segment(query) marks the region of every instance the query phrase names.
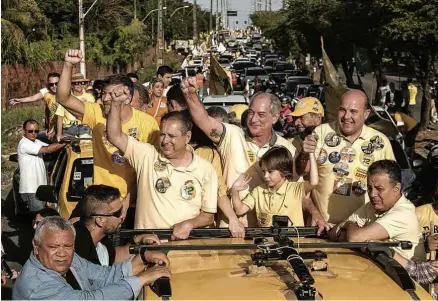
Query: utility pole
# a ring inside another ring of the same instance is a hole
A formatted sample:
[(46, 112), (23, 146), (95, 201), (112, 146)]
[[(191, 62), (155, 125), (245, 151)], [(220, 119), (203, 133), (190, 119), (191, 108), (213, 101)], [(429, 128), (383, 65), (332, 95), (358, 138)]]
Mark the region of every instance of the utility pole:
[(197, 21), (196, 17), (197, 13), (197, 2), (198, 1), (194, 0), (193, 18), (193, 38), (194, 46), (196, 46), (197, 40)]
[(85, 53), (85, 49), (84, 30), (84, 21), (86, 16), (90, 11), (96, 3), (99, 0), (95, 0), (86, 12), (84, 14), (83, 5), (83, 0), (78, 0), (79, 18), (79, 31), (80, 49), (82, 53), (82, 59), (80, 63), (80, 71), (84, 76), (86, 79), (86, 74)]
[(216, 0), (216, 22), (215, 26), (216, 24), (215, 28), (216, 26), (216, 31), (218, 31), (219, 27), (219, 13), (218, 4), (219, 0)]
[(272, 2), (273, 1), (269, 0), (269, 11), (272, 11)]
[(267, 9), (268, 7), (267, 8), (268, 3), (267, 5), (267, 0), (265, 0), (265, 11), (269, 10)]
[(211, 0), (210, 3), (210, 11), (209, 26), (209, 31), (212, 32), (213, 28), (213, 23), (212, 25), (213, 19), (213, 0)]
[(136, 21), (137, 17), (136, 2), (136, 0), (134, 0), (134, 18)]
[(164, 44), (163, 25), (163, 0), (158, 0), (158, 10), (157, 39), (157, 68), (162, 65), (163, 65), (163, 56)]

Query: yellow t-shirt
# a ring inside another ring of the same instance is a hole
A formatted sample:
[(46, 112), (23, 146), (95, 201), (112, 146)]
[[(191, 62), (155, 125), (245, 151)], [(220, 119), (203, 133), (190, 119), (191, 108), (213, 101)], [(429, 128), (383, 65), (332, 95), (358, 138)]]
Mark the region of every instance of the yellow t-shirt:
[(410, 83), (409, 85), (408, 83), (409, 100), (409, 105), (414, 105), (416, 104), (417, 88), (414, 84)]
[(84, 92), (80, 95), (74, 95), (72, 92), (72, 95), (84, 102), (95, 103), (95, 99), (93, 95), (89, 93), (85, 92)]
[(312, 191), (312, 197), (323, 216), (328, 222), (336, 224), (344, 220), (369, 200), (366, 194), (367, 186), (367, 171), (369, 166), (375, 161), (386, 159), (395, 160), (391, 145), (387, 137), (383, 134), (369, 127), (364, 125), (360, 135), (353, 144), (343, 137), (339, 129), (337, 122), (319, 125), (314, 131), (318, 138), (315, 155), (317, 159), (319, 179), (319, 183)]
[(174, 167), (170, 161), (160, 155), (152, 145), (140, 142), (129, 136), (125, 157), (137, 173), (138, 193), (135, 221), (135, 229), (146, 229), (169, 228), (178, 223), (198, 216), (201, 210), (208, 213), (217, 213), (217, 207), (218, 177), (211, 163), (194, 154), (193, 149), (189, 146), (193, 154), (193, 161), (186, 167)]
[(364, 227), (373, 223), (378, 223), (387, 231), (390, 241), (411, 241), (413, 245), (412, 250), (403, 250), (398, 247), (393, 249), (398, 253), (408, 259), (416, 261), (425, 261), (425, 255), (424, 245), (422, 237), (421, 231), (415, 211), (415, 206), (407, 199), (402, 195), (400, 198), (390, 210), (382, 214), (376, 214), (371, 202), (368, 202), (351, 215), (347, 220), (355, 223), (360, 227)]
[(405, 114), (400, 112), (396, 112), (394, 115), (394, 118), (397, 124), (397, 126), (403, 126), (406, 132), (410, 131), (411, 130), (417, 125), (417, 121), (413, 118)]
[(63, 118), (62, 120), (63, 128), (66, 128), (71, 126), (75, 124), (80, 124), (81, 122), (73, 115), (61, 105), (59, 104), (56, 111), (55, 115), (57, 116), (61, 116)]
[[(84, 102), (85, 108), (82, 124), (87, 125), (92, 129), (92, 137), (94, 160), (94, 167), (93, 184), (103, 184), (115, 187), (119, 189), (123, 198), (129, 192), (131, 192), (131, 200), (135, 198), (137, 189), (136, 188), (137, 181), (134, 169), (128, 163), (119, 150), (106, 139), (106, 119), (103, 115), (102, 107), (96, 103)], [(122, 132), (142, 142), (148, 142), (158, 146), (158, 135), (159, 129), (155, 119), (142, 112), (132, 108), (133, 113), (131, 119), (127, 122), (122, 124)]]
[(247, 195), (242, 201), (245, 204), (252, 210), (255, 209), (259, 228), (260, 227), (268, 227), (272, 226), (272, 219), (273, 215), (287, 215), (291, 220), (295, 226), (304, 226), (302, 206), (302, 200), (304, 196), (304, 182), (299, 183), (286, 180), (277, 191), (274, 192), (265, 185), (258, 186)]
[(429, 235), (434, 235), (438, 234), (438, 216), (435, 212), (432, 204), (426, 204), (416, 208), (416, 212), (420, 226), (422, 230), (423, 236), (425, 240)]
[(46, 104), (48, 115), (47, 117), (49, 121), (49, 129), (51, 129), (55, 127), (56, 125), (56, 118), (55, 114), (57, 110), (58, 104), (56, 101), (56, 95), (49, 92), (50, 93), (46, 93), (43, 98)]

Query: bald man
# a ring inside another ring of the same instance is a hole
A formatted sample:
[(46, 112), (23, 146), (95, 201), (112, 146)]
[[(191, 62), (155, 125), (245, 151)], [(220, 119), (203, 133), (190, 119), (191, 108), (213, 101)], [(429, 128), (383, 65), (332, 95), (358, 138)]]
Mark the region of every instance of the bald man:
[(366, 94), (359, 90), (351, 90), (343, 94), (336, 121), (318, 126), (315, 130), (313, 136), (306, 137), (303, 143), (303, 147), (296, 160), (298, 174), (305, 174), (308, 169), (309, 153), (315, 152), (317, 159), (319, 178), (319, 183), (312, 192), (312, 198), (317, 205), (325, 220), (332, 224), (336, 224), (346, 219), (369, 200), (367, 194), (367, 174), (368, 168), (373, 162), (384, 159), (395, 160), (390, 142), (384, 134), (365, 125), (365, 121), (370, 113)]

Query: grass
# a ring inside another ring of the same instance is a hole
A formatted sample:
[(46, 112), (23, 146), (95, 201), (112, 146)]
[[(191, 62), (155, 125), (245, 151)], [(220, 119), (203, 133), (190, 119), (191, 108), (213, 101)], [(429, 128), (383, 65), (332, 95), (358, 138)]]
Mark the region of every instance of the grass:
[(16, 162), (8, 162), (9, 154), (17, 152), (17, 147), (19, 142), (22, 137), (22, 125), (24, 121), (31, 118), (37, 120), (40, 124), (40, 129), (44, 129), (44, 105), (20, 105), (13, 107), (6, 111), (3, 111), (1, 115), (1, 151), (2, 155), (1, 162), (1, 185), (7, 185), (11, 183), (13, 172), (17, 166)]

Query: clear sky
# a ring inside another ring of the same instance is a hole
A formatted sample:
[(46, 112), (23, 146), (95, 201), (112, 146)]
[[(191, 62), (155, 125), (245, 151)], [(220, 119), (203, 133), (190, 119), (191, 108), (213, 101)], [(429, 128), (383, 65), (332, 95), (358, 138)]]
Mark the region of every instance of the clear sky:
[[(236, 26), (239, 28), (245, 27), (244, 21), (250, 22), (249, 15), (254, 12), (254, 6), (255, 0), (228, 0), (228, 10), (237, 11), (237, 17), (229, 17), (230, 28), (234, 28)], [(210, 0), (196, 0), (198, 5), (204, 10), (210, 10)], [(271, 0), (272, 9), (273, 11), (281, 9), (283, 0)], [(215, 14), (216, 8), (216, 1), (218, 1), (220, 11), (221, 0), (213, 0), (213, 11)], [(262, 3), (262, 10), (266, 9), (265, 8), (265, 0), (256, 0)], [(186, 0), (186, 2), (193, 3), (195, 0)], [(240, 22), (236, 25), (236, 21)], [(269, 0), (266, 1), (269, 3)]]

